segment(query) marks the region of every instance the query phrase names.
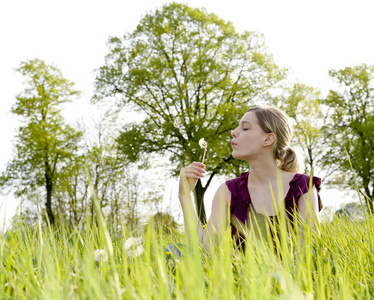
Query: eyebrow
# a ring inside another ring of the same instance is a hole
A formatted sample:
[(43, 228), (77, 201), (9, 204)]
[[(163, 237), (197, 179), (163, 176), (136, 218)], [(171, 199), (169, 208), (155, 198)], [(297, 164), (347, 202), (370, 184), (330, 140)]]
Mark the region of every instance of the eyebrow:
[(242, 121), (238, 124), (248, 123), (250, 125), (254, 125), (248, 121)]

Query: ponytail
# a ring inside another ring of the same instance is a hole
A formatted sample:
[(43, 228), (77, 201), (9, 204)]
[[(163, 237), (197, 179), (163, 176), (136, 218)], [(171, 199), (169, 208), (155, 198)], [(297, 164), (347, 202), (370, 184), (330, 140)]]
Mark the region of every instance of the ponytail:
[(280, 169), (288, 172), (297, 173), (300, 169), (300, 165), (297, 156), (296, 152), (290, 147), (289, 147), (284, 151), (283, 151), (282, 155), (277, 155), (277, 159), (278, 159), (280, 163), (279, 167)]

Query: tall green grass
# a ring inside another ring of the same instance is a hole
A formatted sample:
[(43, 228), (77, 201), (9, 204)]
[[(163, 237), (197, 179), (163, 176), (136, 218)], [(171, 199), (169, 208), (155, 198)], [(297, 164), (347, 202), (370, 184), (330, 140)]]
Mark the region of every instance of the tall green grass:
[[(175, 232), (167, 235), (161, 230), (152, 226), (143, 234), (142, 246), (145, 252), (138, 256), (130, 256), (135, 247), (125, 251), (125, 242), (131, 235), (123, 225), (121, 235), (111, 235), (103, 218), (99, 217), (98, 225), (90, 224), (88, 219), (84, 230), (77, 228), (42, 226), (41, 219), (35, 228), (19, 222), (0, 237), (0, 299), (7, 299), (368, 299), (374, 296), (374, 244), (372, 234), (374, 230), (374, 218), (367, 213), (364, 220), (352, 220), (348, 218), (334, 219), (333, 223), (326, 222), (319, 225), (319, 235), (309, 228), (304, 228), (304, 245), (300, 244), (297, 231), (293, 238), (293, 248), (285, 237), (286, 243), (282, 239), (275, 252), (267, 241), (257, 239), (249, 231), (245, 254), (234, 248), (229, 229), (215, 252), (209, 254), (200, 248), (199, 242), (196, 236), (189, 240), (182, 234)], [(167, 257), (164, 247), (174, 243), (182, 243), (186, 245), (181, 257)], [(95, 261), (94, 254), (96, 249), (104, 249), (108, 255), (108, 261)], [(281, 236), (284, 229), (281, 221), (279, 225)]]

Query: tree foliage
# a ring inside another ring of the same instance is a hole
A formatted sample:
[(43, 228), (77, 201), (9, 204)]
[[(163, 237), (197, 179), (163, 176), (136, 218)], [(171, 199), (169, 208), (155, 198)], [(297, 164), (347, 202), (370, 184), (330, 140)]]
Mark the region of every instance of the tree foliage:
[(305, 168), (304, 173), (309, 174), (313, 173), (322, 177), (322, 181), (331, 176), (336, 171), (337, 167), (328, 163), (325, 156), (330, 147), (325, 142), (327, 137), (325, 127), (327, 115), (323, 113), (322, 102), (322, 97), (320, 91), (312, 87), (297, 82), (290, 87), (285, 89), (285, 92), (279, 105), (289, 116), (292, 120), (294, 132), (294, 141), (298, 149), (300, 149), (304, 159)]
[(64, 123), (61, 113), (61, 105), (72, 100), (73, 96), (80, 93), (74, 89), (74, 84), (63, 77), (60, 70), (53, 66), (49, 66), (43, 60), (36, 59), (21, 63), (17, 71), (27, 78), (25, 90), (16, 97), (16, 102), (12, 108), (12, 112), (20, 117), (23, 124), (18, 130), (14, 158), (10, 161), (0, 179), (1, 186), (7, 186), (15, 189), (15, 193), (19, 196), (29, 193), (38, 187), (44, 186), (46, 210), (50, 223), (54, 224), (54, 215), (52, 207), (52, 197), (56, 184), (57, 179), (62, 169), (64, 161), (70, 158), (76, 150), (81, 133)]
[[(118, 132), (113, 125), (115, 121), (109, 120), (106, 115), (103, 119), (96, 122), (95, 127), (96, 134), (93, 140), (87, 144), (86, 155), (86, 168), (88, 179), (91, 183), (92, 191), (99, 203), (100, 208), (103, 214), (107, 216), (113, 230), (118, 230), (118, 226), (125, 221), (128, 229), (134, 231), (139, 222), (140, 218), (138, 214), (139, 203), (142, 196), (141, 187), (141, 183), (137, 175), (137, 168), (129, 162), (127, 158), (119, 151), (116, 139)], [(89, 210), (92, 218), (94, 221), (95, 211), (93, 201), (90, 201)]]
[(89, 210), (88, 207), (92, 206), (90, 195), (90, 190), (87, 178), (87, 168), (88, 162), (86, 153), (76, 153), (67, 160), (57, 178), (56, 186), (59, 186), (54, 191), (53, 195), (57, 201), (57, 211), (70, 226), (77, 225), (82, 222)]
[(326, 156), (328, 162), (339, 167), (340, 173), (338, 173), (333, 181), (334, 184), (343, 188), (349, 187), (355, 189), (357, 184), (360, 191), (364, 197), (367, 197), (370, 208), (373, 209), (374, 193), (374, 81), (374, 66), (370, 66), (364, 64), (354, 67), (350, 67), (340, 70), (332, 70), (328, 73), (338, 84), (338, 89), (334, 91), (332, 89), (324, 102), (329, 118), (329, 123), (325, 126), (329, 134), (329, 150)]
[(205, 191), (216, 174), (239, 174), (239, 162), (232, 159), (229, 141), (231, 130), (236, 127), (240, 118), (257, 97), (266, 92), (284, 77), (284, 73), (275, 64), (271, 56), (267, 54), (262, 35), (251, 32), (237, 33), (231, 23), (223, 21), (213, 14), (208, 14), (205, 9), (194, 9), (182, 4), (172, 3), (144, 16), (134, 32), (126, 34), (121, 38), (113, 37), (109, 40), (109, 53), (106, 57), (105, 65), (100, 68), (96, 80), (96, 93), (94, 100), (99, 101), (107, 97), (118, 99), (117, 103), (120, 108), (129, 108), (142, 113), (144, 117), (144, 121), (129, 124), (125, 126), (119, 139), (120, 149), (132, 162), (147, 157), (149, 153), (169, 154), (173, 175), (177, 175), (181, 167), (193, 161), (201, 160), (203, 152), (197, 142), (203, 137), (208, 143), (207, 165), (210, 175), (205, 186), (199, 181), (196, 188), (198, 216), (205, 223), (205, 212), (202, 204)]
[(315, 170), (315, 165), (318, 160), (316, 156), (322, 152), (316, 149), (320, 149), (321, 131), (322, 124), (319, 122), (322, 115), (319, 104), (320, 92), (311, 87), (309, 87), (303, 84), (297, 83), (292, 86), (292, 88), (287, 89), (287, 94), (284, 100), (282, 107), (289, 116), (294, 121), (294, 135), (296, 143), (302, 149), (306, 168), (305, 172), (310, 173), (312, 169)]
[(151, 226), (156, 229), (157, 233), (161, 231), (162, 232), (166, 235), (168, 235), (172, 236), (177, 231), (178, 227), (178, 225), (173, 216), (168, 213), (162, 212), (157, 212), (150, 218), (149, 219), (144, 229), (145, 233), (148, 230), (153, 230), (149, 227)]
[(339, 218), (346, 217), (350, 218), (351, 219), (364, 219), (364, 214), (362, 208), (360, 204), (355, 202), (351, 202), (346, 204), (342, 207), (339, 209), (335, 211), (334, 215)]

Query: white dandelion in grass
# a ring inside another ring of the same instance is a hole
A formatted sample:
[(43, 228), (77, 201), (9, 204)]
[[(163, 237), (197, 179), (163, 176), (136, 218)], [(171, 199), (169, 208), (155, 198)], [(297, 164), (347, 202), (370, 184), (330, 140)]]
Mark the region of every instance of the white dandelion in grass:
[(127, 255), (130, 257), (136, 257), (141, 255), (144, 251), (144, 249), (142, 245), (141, 246), (142, 241), (142, 237), (137, 238), (131, 237), (125, 241), (125, 243), (124, 247), (127, 252)]
[(136, 257), (141, 255), (144, 251), (144, 249), (142, 245), (137, 245), (139, 246), (136, 246), (134, 250), (132, 249), (131, 249), (127, 251), (127, 255), (130, 257)]
[(95, 261), (100, 263), (101, 262), (106, 262), (108, 260), (108, 256), (107, 252), (103, 249), (98, 249), (94, 251), (94, 259)]
[(134, 238), (136, 237), (132, 237), (128, 238), (125, 242), (125, 246), (124, 244), (125, 250), (130, 250), (133, 245), (136, 246), (141, 244), (142, 242), (142, 237)]
[(205, 138), (201, 138), (199, 141), (199, 144), (201, 148), (204, 148), (204, 152), (202, 162), (203, 164), (204, 162), (207, 149), (207, 142), (203, 139)]

